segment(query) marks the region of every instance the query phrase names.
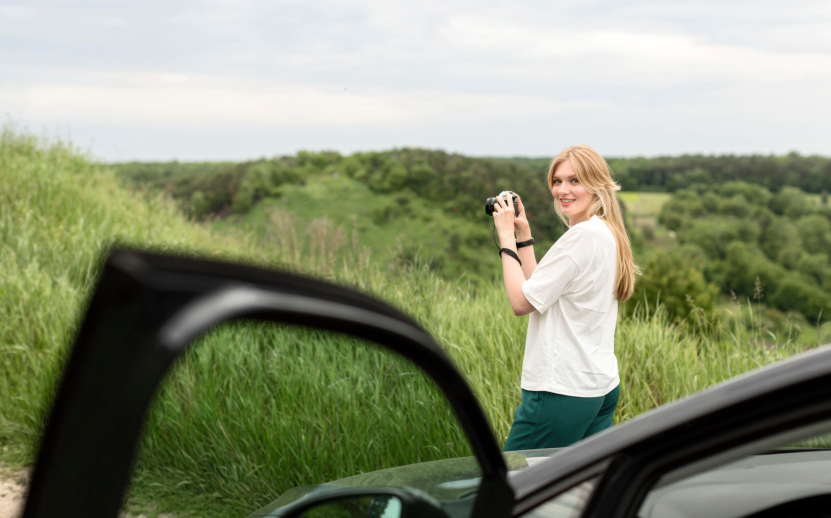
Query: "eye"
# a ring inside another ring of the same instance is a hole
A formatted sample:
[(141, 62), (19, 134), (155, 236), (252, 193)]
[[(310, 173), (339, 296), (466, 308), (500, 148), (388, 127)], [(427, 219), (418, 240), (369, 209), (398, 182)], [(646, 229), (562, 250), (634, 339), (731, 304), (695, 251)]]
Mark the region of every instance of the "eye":
[(575, 184), (579, 183), (577, 179), (573, 179), (572, 182), (574, 184)]

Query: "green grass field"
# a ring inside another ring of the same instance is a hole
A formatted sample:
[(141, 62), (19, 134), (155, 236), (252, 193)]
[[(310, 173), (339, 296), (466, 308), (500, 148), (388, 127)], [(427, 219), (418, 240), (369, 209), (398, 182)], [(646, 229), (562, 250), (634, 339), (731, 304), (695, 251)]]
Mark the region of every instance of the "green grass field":
[[(500, 442), (506, 437), (516, 407), (526, 319), (513, 316), (498, 282), (482, 286), (438, 277), (426, 264), (406, 262), (381, 267), (352, 246), (348, 232), (341, 249), (323, 248), (339, 224), (349, 232), (350, 213), (382, 207), (387, 202), (335, 177), (282, 193), (297, 221), (313, 223), (316, 208), (333, 202), (320, 188), (345, 193), (342, 219), (333, 218), (327, 231), (295, 228), (283, 209), (264, 206), (236, 227), (230, 220), (214, 227), (188, 222), (168, 199), (138, 195), (121, 188), (112, 172), (62, 143), (44, 142), (6, 128), (0, 139), (0, 258), (0, 370), (0, 460), (17, 467), (30, 465), (59, 374), (94, 282), (100, 255), (114, 242), (159, 250), (171, 250), (311, 273), (371, 293), (412, 315), (443, 345), (473, 387)], [(178, 363), (156, 401), (146, 429), (129, 500), (131, 508), (152, 515), (161, 511), (200, 515), (244, 516), (291, 486), (320, 482), (393, 465), (469, 454), (456, 425), (433, 388), (405, 364), (341, 337), (243, 323), (223, 326), (207, 336)], [(659, 308), (643, 308), (618, 324), (616, 340), (622, 383), (618, 422), (815, 344), (784, 339), (766, 347), (763, 329), (726, 320), (714, 328), (683, 328), (668, 322)], [(451, 231), (458, 224), (438, 214), (424, 227), (430, 232)], [(361, 242), (380, 251), (390, 237), (365, 229)], [(407, 230), (409, 215), (399, 214), (382, 224)], [(250, 229), (268, 217), (273, 227), (260, 236)], [(413, 219), (434, 213), (430, 207), (412, 208)], [(648, 197), (637, 200), (650, 210), (656, 205)]]
[(629, 213), (635, 217), (657, 217), (664, 203), (672, 197), (672, 193), (650, 192), (619, 192), (618, 196), (624, 203)]

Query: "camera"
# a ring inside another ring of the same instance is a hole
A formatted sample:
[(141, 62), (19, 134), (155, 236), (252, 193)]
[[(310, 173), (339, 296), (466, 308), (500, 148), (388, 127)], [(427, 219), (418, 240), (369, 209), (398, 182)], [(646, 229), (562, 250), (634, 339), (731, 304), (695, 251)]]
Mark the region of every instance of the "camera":
[[(513, 201), (516, 216), (519, 216), (519, 208), (517, 202), (517, 196), (514, 192), (510, 191), (504, 191), (497, 196), (507, 203), (507, 194), (510, 194)], [(496, 197), (492, 197), (486, 199), (485, 206), (485, 211), (487, 215), (492, 215), (494, 211), (494, 207), (496, 204)]]

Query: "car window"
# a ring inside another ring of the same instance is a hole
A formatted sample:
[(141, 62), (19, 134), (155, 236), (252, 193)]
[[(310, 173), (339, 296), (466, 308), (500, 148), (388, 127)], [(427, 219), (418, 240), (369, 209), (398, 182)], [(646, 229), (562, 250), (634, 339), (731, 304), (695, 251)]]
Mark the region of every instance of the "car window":
[[(154, 401), (145, 428), (128, 504), (140, 512), (149, 500), (157, 502), (159, 512), (178, 511), (168, 508), (190, 500), (196, 513), (245, 516), (285, 494), (302, 494), (308, 486), (322, 483), (357, 487), (404, 486), (423, 491), (442, 501), (458, 501), (475, 495), (482, 472), (448, 402), (426, 374), (409, 361), (372, 343), (326, 331), (260, 322), (239, 322), (222, 325), (201, 338), (177, 360)], [(516, 455), (511, 468), (525, 467), (524, 457)]]
[(744, 517), (765, 518), (777, 516), (806, 516), (818, 509), (831, 510), (831, 435), (819, 434), (795, 442), (790, 441), (759, 454), (748, 455), (727, 464), (666, 484), (659, 483), (648, 495), (637, 515), (642, 518), (682, 517), (735, 518)]

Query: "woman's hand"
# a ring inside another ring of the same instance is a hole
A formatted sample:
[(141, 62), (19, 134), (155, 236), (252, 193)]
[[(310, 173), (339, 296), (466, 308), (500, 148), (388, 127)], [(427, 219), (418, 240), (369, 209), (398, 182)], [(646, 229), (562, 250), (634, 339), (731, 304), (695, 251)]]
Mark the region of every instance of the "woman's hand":
[(515, 249), (515, 245), (514, 232), (516, 219), (515, 210), (511, 196), (507, 196), (507, 202), (497, 195), (493, 214), (494, 222), (501, 245), (504, 248)]
[(517, 241), (524, 241), (531, 238), (530, 224), (527, 219), (524, 206), (519, 195), (517, 193), (517, 205), (519, 209), (519, 215), (514, 218), (514, 230), (517, 236)]

